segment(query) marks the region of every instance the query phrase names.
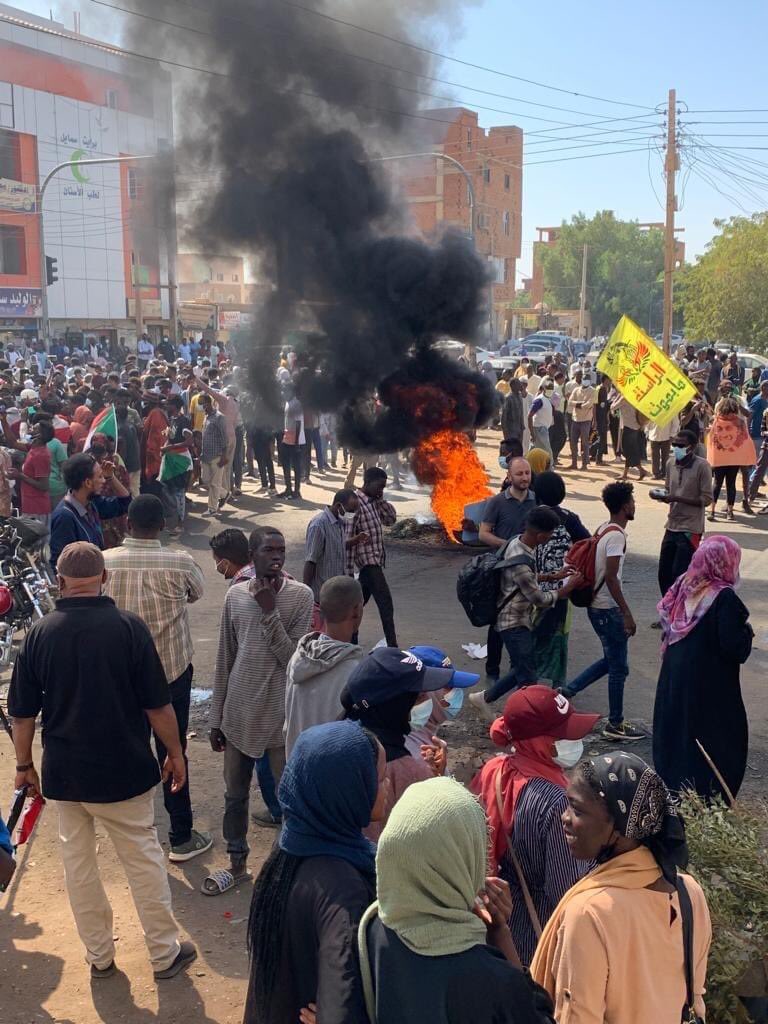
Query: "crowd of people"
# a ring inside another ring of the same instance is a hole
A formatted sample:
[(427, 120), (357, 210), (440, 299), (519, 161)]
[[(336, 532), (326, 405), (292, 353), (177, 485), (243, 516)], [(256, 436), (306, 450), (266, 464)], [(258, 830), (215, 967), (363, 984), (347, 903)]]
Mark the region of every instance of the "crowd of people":
[(733, 520), (738, 481), (742, 491), (741, 510), (748, 515), (768, 512), (768, 502), (753, 510), (768, 467), (768, 369), (753, 368), (748, 375), (734, 351), (728, 357), (712, 348), (695, 350), (693, 345), (681, 345), (673, 358), (698, 390), (696, 398), (662, 427), (647, 419), (583, 355), (569, 363), (559, 354), (538, 368), (525, 356), (514, 369), (505, 370), (496, 384), (498, 395), (496, 422), (506, 439), (521, 444), (524, 452), (534, 448), (545, 451), (557, 468), (569, 442), (571, 460), (563, 469), (588, 471), (590, 464), (603, 465), (612, 448), (614, 459), (623, 463), (625, 479), (636, 468), (640, 481), (648, 474), (647, 461), (654, 480), (665, 481), (669, 455), (684, 446), (675, 443), (682, 431), (693, 436), (696, 455), (710, 462), (712, 484), (708, 520), (715, 521), (718, 501), (724, 484), (726, 493), (725, 519)]
[[(674, 1024), (703, 1016), (710, 923), (704, 892), (691, 875), (678, 795), (690, 787), (709, 799), (737, 794), (746, 766), (747, 724), (738, 675), (753, 640), (747, 610), (735, 593), (741, 552), (735, 540), (703, 532), (719, 480), (726, 485), (728, 519), (738, 468), (701, 452), (743, 450), (742, 422), (752, 443), (748, 488), (759, 488), (768, 380), (742, 405), (739, 378), (722, 369), (710, 404), (711, 360), (703, 395), (664, 438), (656, 436), (587, 364), (552, 364), (539, 382), (526, 360), (499, 381), (504, 487), (484, 505), (478, 539), (499, 554), (493, 621), (488, 624), (485, 687), (435, 646), (399, 648), (383, 532), (397, 517), (386, 495), (397, 454), (379, 467), (348, 451), (349, 477), (307, 526), (301, 581), (286, 572), (286, 538), (277, 526), (225, 527), (209, 538), (212, 563), (229, 584), (221, 613), (208, 726), (210, 746), (222, 761), (222, 833), (229, 865), (205, 876), (199, 894), (212, 900), (249, 879), (249, 830), (276, 829), (277, 842), (254, 878), (247, 946), (250, 967), (244, 1024), (422, 1024), (564, 1024), (591, 1021)], [(29, 630), (15, 662), (9, 697), (16, 757), (16, 783), (56, 804), (67, 893), (94, 982), (116, 973), (112, 912), (98, 873), (96, 827), (110, 835), (128, 879), (156, 980), (164, 982), (189, 966), (198, 954), (174, 919), (164, 855), (154, 823), (153, 790), (162, 783), (170, 861), (184, 862), (208, 853), (214, 838), (196, 826), (187, 739), (195, 653), (187, 608), (204, 594), (205, 574), (188, 551), (160, 543), (166, 525), (183, 530), (187, 492), (198, 478), (207, 490), (206, 516), (218, 517), (256, 460), (263, 492), (275, 492), (274, 452), (285, 470), (285, 499), (299, 499), (313, 449), (319, 473), (338, 461), (335, 423), (303, 406), (293, 389), (290, 352), (275, 370), (285, 405), (283, 424), (267, 423), (249, 408), (226, 353), (142, 340), (136, 357), (97, 352), (90, 367), (57, 349), (53, 366), (0, 365), (3, 495), (50, 526), (50, 555), (61, 589), (56, 609)], [(622, 747), (646, 735), (623, 715), (630, 638), (638, 628), (621, 580), (636, 506), (629, 468), (643, 468), (647, 441), (664, 486), (655, 497), (670, 506), (658, 564), (661, 667), (654, 714), (653, 767)], [(554, 468), (569, 436), (573, 469), (604, 461), (613, 424), (624, 477), (603, 487), (601, 522), (587, 523), (566, 507), (567, 482)], [(468, 706), (479, 711), (499, 752), (480, 768), (467, 789), (450, 776), (450, 750), (437, 730)], [(620, 748), (587, 756), (584, 741), (598, 726), (599, 714), (575, 711), (572, 699), (607, 676), (609, 712), (601, 736)], [(603, 656), (574, 677), (567, 669), (572, 618), (584, 609)], [(376, 602), (384, 640), (369, 652), (358, 641), (369, 598)], [(44, 740), (40, 775), (32, 751), (38, 715)], [(265, 810), (250, 807), (254, 774)], [(724, 728), (723, 688), (730, 704)]]

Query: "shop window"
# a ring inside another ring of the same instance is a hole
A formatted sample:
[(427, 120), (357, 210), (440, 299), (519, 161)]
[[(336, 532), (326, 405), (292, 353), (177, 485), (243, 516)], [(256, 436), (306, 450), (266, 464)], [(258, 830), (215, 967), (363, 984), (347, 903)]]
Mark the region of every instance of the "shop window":
[(20, 226), (0, 225), (0, 274), (9, 275), (25, 275), (27, 271), (25, 237), (24, 228)]

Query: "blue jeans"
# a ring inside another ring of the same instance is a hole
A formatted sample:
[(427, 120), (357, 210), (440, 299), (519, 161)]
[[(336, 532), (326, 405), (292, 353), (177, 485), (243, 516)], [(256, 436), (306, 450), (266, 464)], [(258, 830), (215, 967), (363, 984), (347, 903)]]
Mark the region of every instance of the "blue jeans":
[(622, 613), (618, 607), (607, 609), (587, 609), (589, 619), (602, 645), (603, 657), (587, 668), (564, 688), (565, 695), (571, 697), (583, 690), (607, 674), (608, 678), (609, 720), (610, 724), (619, 725), (623, 720), (623, 698), (625, 681), (629, 673), (628, 662), (628, 639), (625, 631)]
[(534, 645), (532, 632), (523, 626), (498, 632), (509, 655), (511, 664), (511, 670), (486, 690), (484, 694), (486, 703), (490, 703), (496, 700), (511, 690), (536, 682), (536, 670), (534, 656)]

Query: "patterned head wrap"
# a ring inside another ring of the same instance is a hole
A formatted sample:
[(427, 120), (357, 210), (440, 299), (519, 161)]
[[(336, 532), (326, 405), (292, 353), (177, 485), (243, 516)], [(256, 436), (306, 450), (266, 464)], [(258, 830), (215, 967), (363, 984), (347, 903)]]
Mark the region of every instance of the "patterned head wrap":
[(634, 840), (649, 848), (658, 862), (666, 879), (674, 885), (678, 867), (685, 868), (689, 859), (683, 821), (672, 804), (668, 789), (658, 774), (638, 756), (623, 752), (611, 752), (580, 762), (580, 772), (604, 801), (618, 832), (627, 839)]

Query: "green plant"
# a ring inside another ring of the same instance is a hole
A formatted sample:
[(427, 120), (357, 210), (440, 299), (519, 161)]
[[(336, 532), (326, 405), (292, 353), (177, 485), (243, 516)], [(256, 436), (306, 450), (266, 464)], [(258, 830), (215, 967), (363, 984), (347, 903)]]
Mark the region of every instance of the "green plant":
[(695, 793), (687, 793), (683, 798), (681, 811), (685, 819), (692, 873), (703, 887), (709, 906), (713, 932), (707, 975), (707, 1019), (718, 1024), (746, 1024), (749, 1018), (739, 999), (740, 984), (749, 964), (765, 956), (768, 949), (768, 806), (764, 801), (738, 802), (732, 810), (719, 800), (709, 805)]

